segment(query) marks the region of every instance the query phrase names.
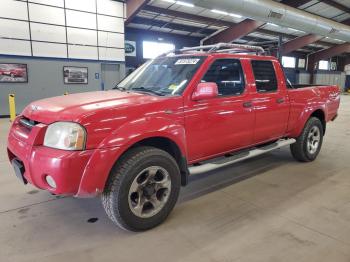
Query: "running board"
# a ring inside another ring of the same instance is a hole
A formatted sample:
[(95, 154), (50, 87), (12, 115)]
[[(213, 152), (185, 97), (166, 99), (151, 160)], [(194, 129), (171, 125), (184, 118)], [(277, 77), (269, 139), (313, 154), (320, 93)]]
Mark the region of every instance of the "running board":
[(201, 165), (189, 167), (189, 171), (191, 175), (206, 172), (238, 162), (257, 156), (261, 155), (276, 149), (295, 143), (297, 141), (294, 139), (282, 139), (273, 143), (260, 147), (256, 147), (246, 151), (242, 151), (227, 157), (221, 157), (206, 161), (201, 164)]

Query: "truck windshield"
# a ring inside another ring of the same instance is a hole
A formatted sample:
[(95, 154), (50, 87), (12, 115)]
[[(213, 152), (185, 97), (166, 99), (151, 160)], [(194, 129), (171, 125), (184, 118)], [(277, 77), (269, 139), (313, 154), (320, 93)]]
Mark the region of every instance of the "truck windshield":
[(142, 92), (163, 96), (181, 95), (184, 90), (201, 64), (204, 62), (205, 57), (197, 56), (183, 56), (179, 57), (163, 57), (148, 61), (120, 82), (114, 89), (129, 91)]

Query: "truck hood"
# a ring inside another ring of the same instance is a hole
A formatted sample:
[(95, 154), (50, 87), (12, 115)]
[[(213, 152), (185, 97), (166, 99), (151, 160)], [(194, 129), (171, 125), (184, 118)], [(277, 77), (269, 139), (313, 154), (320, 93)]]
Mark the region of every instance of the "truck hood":
[(58, 121), (74, 121), (79, 122), (79, 120), (89, 115), (94, 114), (98, 111), (112, 109), (119, 109), (125, 107), (129, 107), (142, 104), (152, 103), (165, 98), (146, 94), (131, 92), (123, 92), (115, 90), (111, 90), (109, 91), (100, 91), (72, 94), (65, 96), (61, 96), (44, 99), (33, 102), (26, 107), (22, 113), (26, 117), (32, 120), (46, 124), (49, 124)]

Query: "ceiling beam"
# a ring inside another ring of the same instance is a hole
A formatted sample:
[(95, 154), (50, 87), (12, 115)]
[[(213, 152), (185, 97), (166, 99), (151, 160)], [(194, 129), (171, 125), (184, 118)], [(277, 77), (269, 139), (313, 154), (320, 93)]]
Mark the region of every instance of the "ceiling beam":
[(324, 49), (320, 51), (313, 53), (308, 56), (308, 68), (309, 70), (313, 70), (316, 63), (320, 61), (321, 60), (329, 59), (330, 58), (339, 55), (343, 53), (350, 53), (350, 43), (345, 43), (343, 44), (337, 45), (327, 49)]
[[(142, 9), (143, 10), (159, 14), (163, 14), (183, 19), (205, 24), (208, 25), (220, 27), (232, 27), (236, 25), (236, 23), (207, 17), (181, 12), (179, 11), (162, 8), (149, 5), (145, 5)], [(282, 33), (265, 29), (264, 29), (258, 28), (260, 29), (255, 30), (256, 32), (272, 36), (276, 36), (277, 37), (281, 35), (284, 38), (288, 40), (295, 38), (295, 36)], [(318, 44), (329, 47), (333, 46), (332, 44), (325, 42), (317, 42), (317, 45)], [(295, 0), (291, 1), (294, 2)]]
[(308, 45), (316, 42), (325, 37), (313, 34), (309, 34), (304, 36), (298, 37), (286, 42), (281, 45), (280, 50), (281, 55), (285, 55), (299, 49)]
[(346, 6), (340, 3), (336, 2), (333, 0), (319, 0), (319, 1), (324, 3), (328, 5), (338, 9), (344, 12), (349, 13), (350, 13), (350, 8), (349, 8)]
[(127, 0), (126, 3), (126, 19), (125, 23), (126, 25), (136, 16), (139, 11), (147, 5), (150, 1), (151, 0)]
[(296, 8), (298, 8), (298, 7), (307, 3), (311, 1), (312, 0), (282, 0), (280, 3)]
[(259, 28), (261, 26), (265, 24), (264, 22), (261, 22), (249, 19), (246, 19), (241, 22), (234, 25), (217, 34), (210, 38), (205, 41), (204, 44), (213, 44), (221, 42), (226, 42), (228, 43), (245, 36)]
[(350, 18), (347, 19), (341, 22), (342, 23), (346, 25), (349, 25), (350, 27)]

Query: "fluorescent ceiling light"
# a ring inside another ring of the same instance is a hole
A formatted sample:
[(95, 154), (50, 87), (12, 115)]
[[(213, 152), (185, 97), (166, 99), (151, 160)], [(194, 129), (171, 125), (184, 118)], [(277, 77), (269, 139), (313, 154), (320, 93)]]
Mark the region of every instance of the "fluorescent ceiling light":
[(194, 4), (186, 2), (180, 1), (176, 1), (176, 5), (177, 4), (189, 7), (194, 7)]
[(329, 37), (325, 37), (326, 39), (335, 41), (340, 42), (345, 42), (345, 41), (338, 39)]
[(292, 28), (286, 28), (293, 31), (305, 33), (304, 31)]
[(161, 1), (172, 3), (174, 4), (176, 1), (174, 0), (163, 0)]
[(225, 15), (229, 15), (228, 14), (227, 12), (215, 9), (210, 10), (214, 13)]
[(277, 27), (279, 27), (279, 25), (272, 23), (267, 23), (267, 25)]
[(211, 11), (218, 14), (227, 15), (238, 18), (242, 18), (242, 17), (241, 15), (233, 14), (235, 13), (230, 13), (223, 11), (215, 9), (212, 9)]
[(237, 14), (229, 13), (230, 16), (237, 18), (242, 18), (242, 16)]

